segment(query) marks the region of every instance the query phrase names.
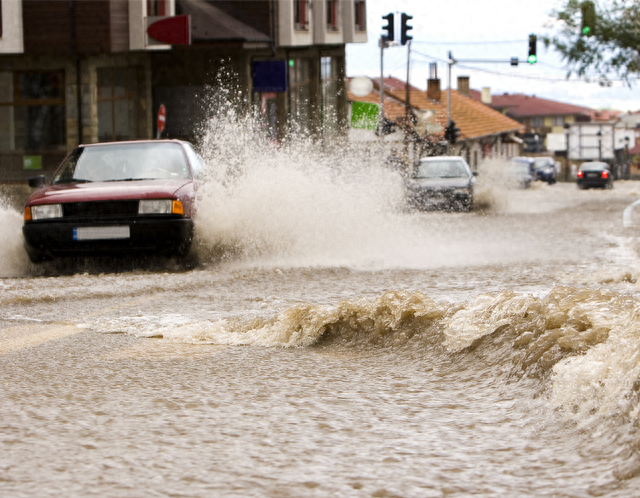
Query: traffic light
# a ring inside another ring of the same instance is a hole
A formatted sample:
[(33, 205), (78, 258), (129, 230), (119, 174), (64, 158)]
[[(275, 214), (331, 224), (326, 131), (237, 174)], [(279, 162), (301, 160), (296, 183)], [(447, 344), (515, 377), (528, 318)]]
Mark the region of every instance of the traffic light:
[(387, 25), (383, 26), (383, 30), (387, 30), (387, 36), (383, 35), (383, 39), (387, 42), (394, 41), (394, 13), (390, 13), (385, 16), (382, 16), (382, 19), (387, 20)]
[(533, 64), (537, 62), (537, 37), (534, 33), (529, 36), (529, 48), (528, 57), (527, 61), (531, 64)]
[(596, 22), (596, 15), (595, 6), (593, 1), (587, 0), (582, 2), (580, 6), (582, 14), (582, 23), (581, 34), (585, 36), (591, 36), (594, 34)]
[(460, 129), (455, 126), (455, 121), (450, 121), (445, 130), (445, 139), (451, 144), (455, 144), (460, 135)]
[(413, 19), (413, 16), (408, 15), (402, 12), (401, 17), (401, 45), (406, 45), (407, 42), (413, 39), (413, 36), (409, 35), (408, 32), (413, 29), (413, 26), (406, 24), (409, 20)]

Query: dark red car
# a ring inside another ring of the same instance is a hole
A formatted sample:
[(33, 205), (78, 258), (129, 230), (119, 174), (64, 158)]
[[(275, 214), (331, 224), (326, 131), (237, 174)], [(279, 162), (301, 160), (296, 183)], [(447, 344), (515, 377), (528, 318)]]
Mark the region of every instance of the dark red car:
[(188, 253), (193, 239), (195, 206), (195, 180), (203, 171), (203, 162), (188, 142), (173, 140), (114, 142), (78, 146), (66, 157), (54, 174), (50, 184), (46, 186), (44, 176), (31, 178), (28, 185), (41, 188), (30, 196), (25, 205), (23, 232), (25, 248), (32, 262), (38, 262), (66, 256), (118, 255), (152, 255), (183, 256)]

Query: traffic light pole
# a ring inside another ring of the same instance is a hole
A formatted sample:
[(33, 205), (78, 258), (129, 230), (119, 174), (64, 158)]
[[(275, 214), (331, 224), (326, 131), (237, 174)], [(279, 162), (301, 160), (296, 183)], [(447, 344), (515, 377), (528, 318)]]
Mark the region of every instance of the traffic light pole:
[[(448, 128), (452, 124), (451, 111), (451, 79), (452, 67), (457, 63), (508, 63), (513, 66), (517, 66), (519, 62), (518, 58), (510, 58), (509, 60), (499, 59), (455, 59), (453, 56), (451, 51), (449, 51), (448, 58), (448, 77), (447, 100), (447, 124)], [(450, 153), (450, 143), (447, 141), (447, 153)], [(535, 63), (536, 59), (532, 62), (530, 58), (529, 63)]]
[[(383, 36), (381, 36), (379, 41), (380, 49), (380, 80), (379, 84), (380, 102), (379, 115), (378, 124), (379, 130), (383, 130), (382, 129), (384, 118), (384, 89), (383, 56), (384, 52), (385, 40)], [(381, 142), (383, 139), (383, 133), (379, 134)]]

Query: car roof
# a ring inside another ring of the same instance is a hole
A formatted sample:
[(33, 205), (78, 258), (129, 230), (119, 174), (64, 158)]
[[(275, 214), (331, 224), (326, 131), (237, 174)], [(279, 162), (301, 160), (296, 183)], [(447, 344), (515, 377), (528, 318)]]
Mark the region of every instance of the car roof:
[(186, 142), (176, 139), (147, 139), (145, 140), (116, 141), (106, 142), (102, 142), (83, 144), (78, 145), (78, 147), (83, 147), (106, 146), (111, 146), (131, 144), (160, 143), (174, 143), (181, 144)]
[(464, 161), (464, 158), (460, 156), (427, 156), (429, 157), (424, 157), (420, 159), (420, 162), (435, 161), (444, 161), (442, 160), (451, 161), (460, 161), (460, 160)]

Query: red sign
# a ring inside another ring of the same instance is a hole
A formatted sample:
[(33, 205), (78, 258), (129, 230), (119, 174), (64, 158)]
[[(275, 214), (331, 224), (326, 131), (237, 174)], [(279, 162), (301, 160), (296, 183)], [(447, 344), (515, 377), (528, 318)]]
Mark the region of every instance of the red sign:
[(149, 37), (159, 42), (167, 44), (186, 45), (191, 45), (191, 24), (189, 15), (180, 15), (163, 18), (154, 22), (148, 26), (147, 33)]
[(162, 133), (165, 127), (166, 117), (166, 108), (164, 104), (161, 104), (158, 111), (157, 124), (157, 126), (158, 134)]

